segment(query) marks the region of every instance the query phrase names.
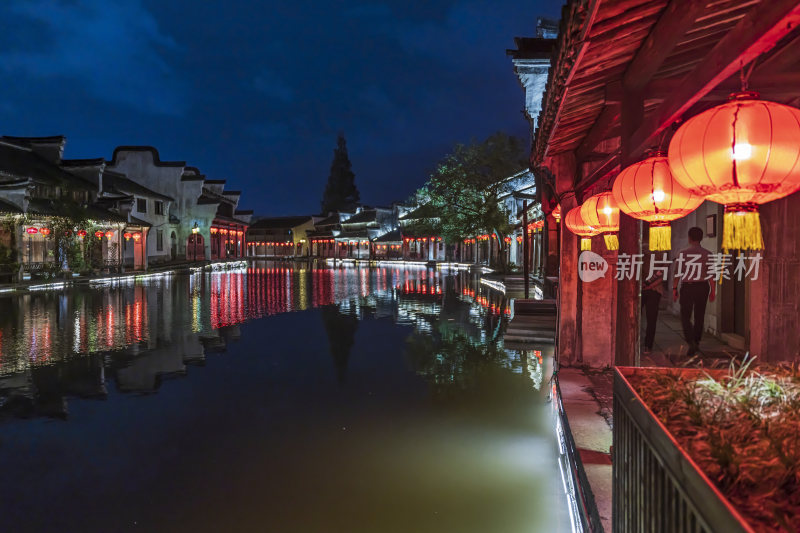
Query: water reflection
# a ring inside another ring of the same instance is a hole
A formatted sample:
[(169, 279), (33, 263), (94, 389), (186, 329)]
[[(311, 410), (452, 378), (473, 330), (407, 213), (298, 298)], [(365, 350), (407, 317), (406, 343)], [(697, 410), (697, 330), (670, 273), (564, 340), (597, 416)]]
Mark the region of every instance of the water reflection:
[(167, 378), (187, 375), (187, 365), (202, 365), (208, 354), (225, 350), (229, 342), (239, 340), (241, 323), (271, 315), (320, 308), (337, 382), (346, 382), (348, 362), (360, 319), (388, 318), (401, 325), (413, 326), (415, 332), (408, 340), (409, 364), (440, 390), (445, 383), (463, 388), (463, 381), (476, 372), (473, 364), (495, 364), (507, 358), (506, 366), (519, 368), (523, 354), (503, 350), (497, 339), (511, 309), (503, 294), (480, 285), (466, 273), (447, 274), (424, 268), (307, 268), (259, 263), (246, 270), (174, 276), (136, 282), (131, 280), (104, 286), (10, 296), (0, 299), (4, 312), (0, 317), (0, 414), (19, 417), (42, 416), (66, 418), (69, 398), (105, 398), (109, 381), (122, 392), (151, 393)]
[(0, 299), (0, 416), (5, 420), (0, 435), (0, 470), (11, 483), (0, 484), (0, 511), (4, 531), (286, 531), (291, 532), (558, 531), (569, 522), (558, 514), (561, 482), (556, 461), (557, 446), (543, 401), (549, 353), (505, 349), (502, 336), (510, 307), (502, 294), (480, 285), (466, 273), (448, 274), (422, 268), (314, 269), (262, 263), (248, 270), (185, 275)]

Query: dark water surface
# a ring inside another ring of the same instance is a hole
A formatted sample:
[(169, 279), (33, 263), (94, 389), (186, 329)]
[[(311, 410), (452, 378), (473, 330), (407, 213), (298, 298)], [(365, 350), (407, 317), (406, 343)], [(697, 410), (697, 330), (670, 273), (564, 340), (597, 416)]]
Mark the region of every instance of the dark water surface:
[(501, 342), (509, 303), (464, 273), (408, 268), (315, 269), (256, 263), (248, 270), (172, 276), (0, 298), (0, 531), (94, 531), (481, 532), (561, 531), (570, 528), (556, 459), (557, 447), (546, 393), (551, 351), (508, 351)]

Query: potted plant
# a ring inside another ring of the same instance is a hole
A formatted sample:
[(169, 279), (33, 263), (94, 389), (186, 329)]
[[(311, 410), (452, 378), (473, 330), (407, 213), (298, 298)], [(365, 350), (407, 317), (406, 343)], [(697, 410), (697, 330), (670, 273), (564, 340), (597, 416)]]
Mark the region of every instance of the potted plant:
[[(630, 521), (660, 519), (669, 520), (674, 508), (681, 509), (685, 516), (711, 531), (800, 531), (800, 376), (796, 368), (755, 368), (750, 359), (737, 366), (732, 363), (728, 371), (618, 367), (615, 376), (614, 450), (615, 530), (618, 524), (626, 530), (638, 530)], [(648, 492), (658, 492), (657, 502)], [(685, 528), (676, 527), (669, 530), (679, 531)]]

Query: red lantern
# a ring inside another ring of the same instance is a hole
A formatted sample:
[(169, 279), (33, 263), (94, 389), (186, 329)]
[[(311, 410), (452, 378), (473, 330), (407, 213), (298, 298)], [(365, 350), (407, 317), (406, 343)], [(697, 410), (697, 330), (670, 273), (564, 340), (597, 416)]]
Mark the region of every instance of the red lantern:
[(561, 217), (561, 207), (559, 203), (553, 210), (552, 213), (551, 213), (557, 223), (560, 223)]
[(581, 207), (581, 217), (587, 224), (603, 235), (607, 250), (617, 250), (619, 246), (617, 234), (619, 230), (619, 208), (610, 190), (592, 196), (583, 203)]
[(94, 233), (95, 237), (99, 240), (101, 240), (104, 234), (105, 233), (99, 230)]
[(40, 233), (45, 236), (47, 236), (51, 233), (51, 229), (46, 227), (44, 227), (40, 229)]
[(109, 240), (111, 240), (113, 238), (114, 234), (114, 232), (112, 231), (107, 231), (105, 234), (106, 238)]
[(129, 232), (125, 232), (123, 235), (123, 236), (127, 242), (132, 236), (133, 235)]
[(33, 227), (28, 227), (25, 231), (29, 234), (34, 234), (38, 233), (39, 230), (37, 228)]
[(86, 230), (80, 229), (82, 230), (78, 230), (77, 234), (80, 239), (83, 239), (87, 234)]
[(213, 234), (217, 234), (218, 232), (218, 228), (214, 227), (211, 227), (210, 229), (210, 233)]
[(142, 237), (142, 235), (140, 232), (137, 232), (133, 233), (132, 237), (135, 242), (138, 243)]
[(759, 100), (757, 93), (745, 92), (732, 95), (730, 101), (690, 118), (680, 127), (671, 140), (668, 155), (670, 168), (675, 179), (689, 191), (725, 206), (722, 249), (761, 250), (763, 246), (758, 209), (758, 205), (787, 196), (800, 189), (800, 110), (778, 103)]
[(653, 156), (625, 168), (617, 177), (613, 185), (612, 193), (621, 211), (637, 219), (648, 221), (650, 226), (649, 248), (654, 251), (671, 249), (671, 233), (670, 222), (686, 215), (693, 211), (704, 201), (703, 197), (690, 192), (674, 179), (670, 171), (667, 157), (661, 152)]
[(570, 210), (564, 218), (564, 224), (571, 232), (581, 237), (580, 246), (580, 250), (591, 250), (591, 237), (600, 233), (597, 230), (586, 223), (582, 217), (580, 205)]

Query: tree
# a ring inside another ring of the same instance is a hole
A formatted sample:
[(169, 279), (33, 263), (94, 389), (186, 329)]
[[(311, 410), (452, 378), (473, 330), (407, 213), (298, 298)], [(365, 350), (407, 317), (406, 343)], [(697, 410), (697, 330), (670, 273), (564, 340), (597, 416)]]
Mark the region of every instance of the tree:
[(429, 204), (438, 217), (425, 219), (414, 224), (414, 230), (440, 235), (449, 243), (457, 242), (466, 237), (489, 233), (498, 234), (497, 244), (503, 251), (505, 247), (502, 237), (511, 230), (508, 214), (500, 204), (499, 200), (502, 195), (512, 192), (514, 183), (507, 179), (528, 166), (524, 143), (520, 139), (498, 132), (478, 144), (474, 141), (468, 145), (457, 144), (452, 152), (440, 161), (424, 187), (417, 192), (417, 201)]
[(333, 211), (353, 211), (361, 199), (354, 180), (355, 176), (352, 170), (348, 154), (344, 133), (338, 133), (337, 147), (334, 151), (334, 155), (328, 180), (324, 193), (321, 204), (323, 214)]

